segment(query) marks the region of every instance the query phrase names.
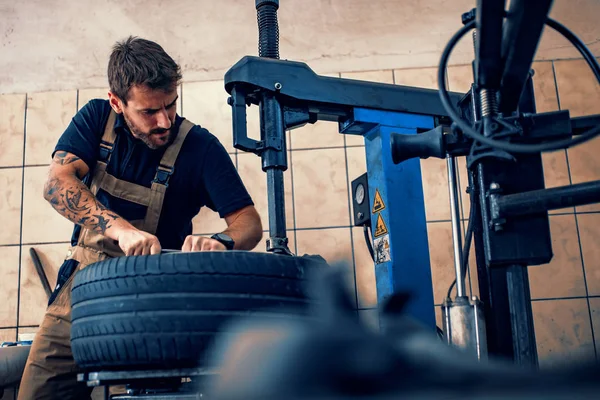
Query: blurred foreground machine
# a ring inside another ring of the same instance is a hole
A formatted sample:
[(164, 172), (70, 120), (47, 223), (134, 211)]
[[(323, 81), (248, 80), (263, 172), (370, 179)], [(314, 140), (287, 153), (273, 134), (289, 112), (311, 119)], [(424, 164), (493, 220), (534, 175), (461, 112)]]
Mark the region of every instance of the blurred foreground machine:
[[(545, 190), (541, 152), (566, 148), (593, 138), (600, 132), (600, 116), (570, 118), (569, 110), (536, 114), (533, 89), (531, 65), (545, 24), (556, 30), (576, 46), (600, 80), (600, 69), (593, 55), (569, 30), (548, 17), (552, 0), (512, 1), (507, 13), (504, 0), (478, 0), (476, 8), (462, 16), (463, 26), (451, 40), (443, 53), (438, 72), (438, 90), (318, 76), (304, 63), (279, 59), (278, 0), (256, 0), (259, 28), (259, 57), (245, 56), (225, 74), (225, 86), (233, 112), (233, 134), (235, 148), (260, 155), (268, 184), (269, 228), (268, 251), (290, 255), (286, 231), (283, 172), (288, 168), (285, 131), (320, 121), (338, 122), (340, 134), (363, 136), (365, 145), (367, 173), (352, 183), (355, 225), (364, 225), (366, 238), (370, 227), (373, 239), (368, 239), (374, 261), (378, 301), (382, 305), (393, 293), (410, 292), (414, 298), (406, 305), (406, 313), (432, 329), (436, 328), (428, 241), (420, 164), (420, 158), (436, 157), (447, 159), (454, 247), (456, 297), (452, 299), (450, 289), (443, 305), (443, 335), (448, 342), (463, 348), (479, 357), (496, 356), (524, 365), (537, 366), (537, 355), (530, 299), (527, 266), (547, 263), (553, 258), (547, 210), (600, 202), (600, 181)], [(448, 59), (457, 41), (472, 30), (474, 44), (473, 85), (466, 95), (446, 91), (445, 76)], [(465, 243), (463, 247), (455, 157), (466, 156), (471, 205)], [(480, 298), (468, 296), (464, 285), (471, 240), (475, 247)], [(260, 111), (260, 141), (247, 137), (246, 108), (258, 104)]]

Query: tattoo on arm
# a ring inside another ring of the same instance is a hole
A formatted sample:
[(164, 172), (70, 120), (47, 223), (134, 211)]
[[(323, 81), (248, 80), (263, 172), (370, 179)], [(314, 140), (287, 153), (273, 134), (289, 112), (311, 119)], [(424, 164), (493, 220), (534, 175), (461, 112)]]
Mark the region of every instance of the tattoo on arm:
[(53, 162), (62, 165), (66, 165), (74, 162), (80, 160), (80, 158), (65, 151), (57, 151), (53, 159)]
[(57, 211), (65, 217), (75, 223), (105, 235), (106, 230), (111, 227), (113, 222), (120, 217), (116, 214), (107, 210), (105, 206), (101, 204), (83, 183), (77, 179), (71, 180), (62, 180), (58, 178), (50, 178), (47, 182), (44, 189), (44, 196)]

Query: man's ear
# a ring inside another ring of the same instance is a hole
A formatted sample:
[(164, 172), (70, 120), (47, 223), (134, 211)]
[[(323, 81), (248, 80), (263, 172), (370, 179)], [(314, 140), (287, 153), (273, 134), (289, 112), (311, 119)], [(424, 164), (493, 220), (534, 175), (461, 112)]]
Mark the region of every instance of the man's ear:
[(114, 111), (119, 114), (123, 112), (123, 104), (120, 98), (110, 91), (109, 90), (108, 95), (110, 104)]

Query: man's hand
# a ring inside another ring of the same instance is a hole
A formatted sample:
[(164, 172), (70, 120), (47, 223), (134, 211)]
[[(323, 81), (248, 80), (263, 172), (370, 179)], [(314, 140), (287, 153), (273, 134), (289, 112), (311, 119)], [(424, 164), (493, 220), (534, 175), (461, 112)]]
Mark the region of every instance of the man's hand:
[(119, 232), (117, 238), (120, 248), (122, 249), (126, 256), (132, 256), (147, 255), (160, 254), (161, 250), (161, 246), (157, 237), (149, 233), (133, 228), (131, 229), (125, 229)]
[(206, 237), (194, 235), (190, 235), (186, 237), (186, 238), (182, 247), (182, 252), (201, 251), (223, 251), (227, 250), (225, 246), (220, 242), (216, 240)]

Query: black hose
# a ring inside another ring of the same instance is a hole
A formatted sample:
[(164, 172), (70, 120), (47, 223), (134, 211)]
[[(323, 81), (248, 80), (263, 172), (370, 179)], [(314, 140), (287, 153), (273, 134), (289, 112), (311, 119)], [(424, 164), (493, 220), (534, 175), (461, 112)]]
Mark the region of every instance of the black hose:
[(256, 0), (257, 17), (258, 21), (259, 37), (259, 56), (269, 58), (279, 59), (279, 33), (277, 15), (279, 4), (279, 0)]
[(366, 243), (370, 254), (372, 259), (375, 261), (374, 252), (374, 251), (369, 235), (369, 226), (367, 225), (363, 225), (363, 230)]
[[(465, 35), (472, 29), (476, 27), (476, 21), (474, 20), (465, 25), (451, 38), (443, 52), (440, 61), (438, 69), (438, 87), (441, 101), (445, 109), (450, 117), (465, 134), (474, 140), (494, 148), (503, 150), (514, 153), (537, 153), (568, 148), (592, 139), (600, 134), (600, 126), (593, 127), (578, 137), (571, 139), (566, 139), (540, 144), (519, 144), (496, 140), (487, 137), (477, 132), (470, 126), (468, 122), (461, 118), (458, 111), (452, 103), (446, 87), (445, 79), (448, 60), (453, 49), (461, 38)], [(546, 24), (554, 29), (561, 34), (574, 45), (583, 56), (600, 83), (600, 66), (590, 51), (580, 39), (567, 28), (558, 22), (548, 18)]]
[[(468, 260), (474, 228), (474, 221), (475, 207), (474, 198), (471, 198), (470, 209), (466, 235), (465, 242), (464, 246), (462, 250), (462, 274), (461, 278), (464, 283), (469, 267)], [(455, 279), (450, 286), (447, 293), (447, 297), (450, 298), (453, 289), (457, 282), (455, 277)]]

